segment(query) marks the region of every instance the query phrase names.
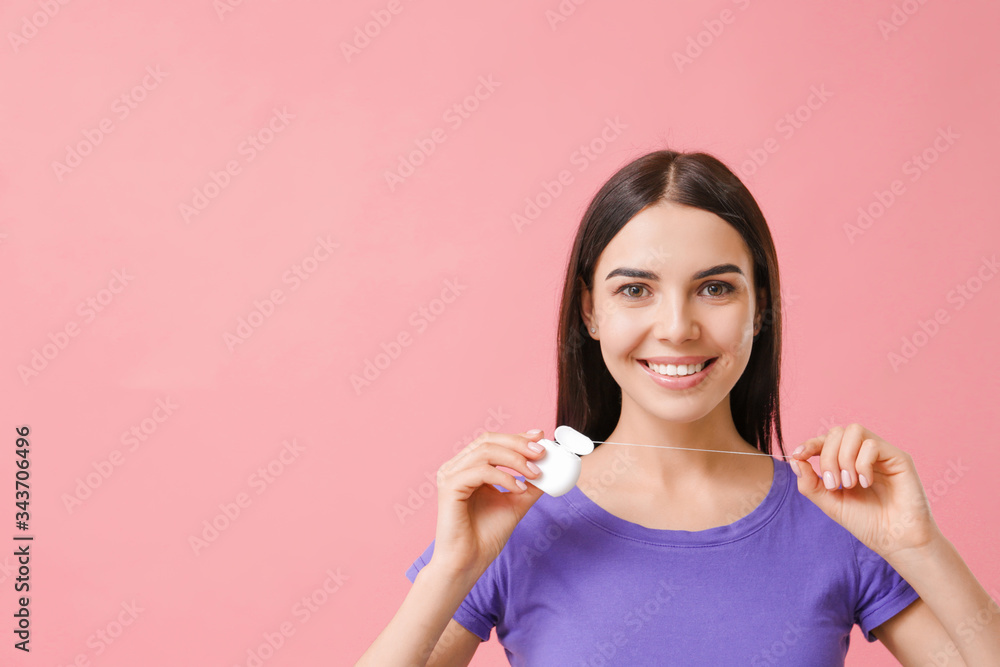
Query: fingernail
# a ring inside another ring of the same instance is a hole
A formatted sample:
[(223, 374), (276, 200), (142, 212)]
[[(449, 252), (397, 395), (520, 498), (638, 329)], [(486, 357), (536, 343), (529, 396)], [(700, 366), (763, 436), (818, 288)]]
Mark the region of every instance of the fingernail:
[(828, 490), (832, 490), (837, 488), (837, 484), (833, 474), (829, 471), (825, 471), (823, 477), (825, 486)]
[(792, 452), (792, 456), (796, 456), (802, 453), (805, 449), (803, 445), (801, 445)]
[(516, 482), (517, 486), (523, 490), (527, 490), (527, 486), (525, 482), (517, 478)]
[(526, 463), (526, 467), (532, 472), (537, 474), (541, 472), (539, 466), (532, 461), (528, 460)]
[(544, 451), (544, 446), (543, 446), (536, 442), (529, 442), (528, 446), (531, 450), (536, 452), (540, 452)]
[(847, 470), (843, 470), (841, 476), (843, 484), (845, 488), (849, 487), (851, 483), (851, 478), (850, 474)]
[(859, 480), (860, 484), (863, 488), (867, 488), (869, 487), (869, 483), (865, 476), (860, 474), (859, 475)]
[(794, 473), (797, 477), (801, 477), (801, 472), (796, 461), (793, 460), (789, 462), (792, 469)]
[(528, 437), (532, 437), (541, 433), (543, 432), (539, 429), (534, 429), (527, 431), (526, 434)]

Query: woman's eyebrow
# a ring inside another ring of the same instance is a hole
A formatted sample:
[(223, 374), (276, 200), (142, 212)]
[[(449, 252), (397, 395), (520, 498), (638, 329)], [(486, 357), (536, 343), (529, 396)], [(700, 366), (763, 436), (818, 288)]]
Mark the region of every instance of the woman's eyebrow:
[[(606, 278), (608, 280), (616, 276), (625, 276), (625, 277), (659, 281), (661, 277), (656, 273), (651, 271), (626, 267), (619, 267), (610, 272)], [(717, 274), (734, 273), (744, 275), (742, 270), (737, 266), (728, 262), (727, 264), (720, 264), (697, 272), (692, 276), (692, 280), (696, 280)]]

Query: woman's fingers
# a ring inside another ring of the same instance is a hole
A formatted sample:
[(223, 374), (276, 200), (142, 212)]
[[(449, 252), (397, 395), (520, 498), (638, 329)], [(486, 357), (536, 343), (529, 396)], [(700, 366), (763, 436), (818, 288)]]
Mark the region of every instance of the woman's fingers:
[(824, 485), (829, 490), (837, 489), (842, 483), (841, 471), (838, 462), (841, 445), (845, 429), (839, 426), (835, 426), (827, 432), (820, 456), (820, 468)]
[[(892, 551), (928, 544), (935, 538), (937, 528), (929, 509), (929, 503), (910, 455), (859, 424), (851, 424), (846, 427), (835, 426), (825, 435), (805, 441), (792, 455), (789, 462), (797, 468), (799, 491), (829, 516), (846, 528), (867, 546), (884, 557)], [(809, 458), (819, 455), (819, 473), (814, 471)], [(836, 474), (842, 475), (839, 484), (830, 484), (837, 481)]]
[[(487, 483), (501, 486), (515, 493), (522, 493), (532, 487), (526, 484), (523, 489), (515, 476), (518, 472), (527, 479), (535, 479), (542, 473), (532, 460), (544, 456), (544, 448), (536, 452), (531, 447), (541, 437), (541, 432), (531, 435), (486, 432), (439, 468), (437, 477), (439, 492), (449, 489), (461, 500), (468, 498), (481, 486)], [(501, 466), (515, 472), (501, 470), (496, 466)]]
[(808, 459), (821, 451), (824, 440), (822, 437), (813, 437), (801, 443), (792, 453), (789, 459), (789, 463), (796, 475), (800, 478), (805, 467), (811, 467)]
[(874, 480), (875, 471), (874, 466), (880, 455), (879, 441), (876, 439), (868, 438), (863, 441), (855, 463), (860, 485), (864, 488), (870, 487)]
[(821, 479), (816, 473), (808, 460), (802, 461), (792, 461), (798, 471), (799, 480), (798, 485), (800, 492), (809, 497), (816, 491), (823, 488), (823, 484)]
[(824, 435), (811, 438), (805, 441), (792, 455), (792, 461), (804, 461), (818, 454), (820, 458), (820, 478), (824, 487), (829, 490), (840, 488), (853, 488), (859, 485), (865, 488), (870, 487), (874, 479), (874, 464), (879, 459), (880, 438), (860, 424), (852, 423), (846, 427), (834, 426)]
[(825, 438), (822, 436), (818, 436), (806, 440), (800, 444), (798, 448), (794, 450), (791, 456), (795, 459), (804, 461), (813, 456), (821, 451)]
[(821, 477), (816, 473), (808, 460), (794, 461), (789, 462), (798, 469), (798, 489), (800, 493), (808, 498), (822, 510), (834, 519), (839, 521), (839, 516), (836, 512), (836, 501), (835, 495), (828, 492)]
[(856, 461), (863, 442), (869, 435), (866, 429), (860, 424), (852, 423), (843, 431), (836, 463), (837, 469), (834, 474), (839, 475), (840, 481), (844, 488), (853, 488), (858, 482), (858, 473), (856, 469)]
[(527, 488), (521, 488), (516, 477), (493, 466), (484, 464), (464, 469), (453, 476), (452, 483), (470, 494), (485, 483), (501, 486), (514, 493), (521, 493)]

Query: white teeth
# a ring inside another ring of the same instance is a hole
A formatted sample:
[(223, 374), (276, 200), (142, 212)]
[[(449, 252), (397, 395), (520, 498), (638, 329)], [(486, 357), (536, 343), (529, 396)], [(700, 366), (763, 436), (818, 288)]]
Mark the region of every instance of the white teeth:
[(647, 366), (659, 374), (676, 377), (689, 375), (702, 371), (707, 362), (703, 362), (698, 364), (679, 365), (669, 364), (663, 365), (647, 362)]

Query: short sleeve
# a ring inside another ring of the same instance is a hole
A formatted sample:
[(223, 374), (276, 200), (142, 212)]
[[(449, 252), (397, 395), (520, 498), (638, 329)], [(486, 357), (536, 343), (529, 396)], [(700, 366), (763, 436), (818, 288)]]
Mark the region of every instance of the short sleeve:
[(856, 539), (852, 539), (859, 571), (858, 592), (855, 610), (855, 622), (860, 626), (867, 641), (872, 642), (876, 641), (876, 637), (872, 634), (872, 630), (891, 618), (919, 598), (916, 592), (892, 567), (887, 561)]
[[(480, 577), (467, 596), (460, 604), (452, 618), (483, 641), (490, 639), (491, 630), (498, 624), (503, 603), (496, 577), (500, 565), (497, 558)], [(415, 581), (418, 572), (429, 563), (433, 553), (434, 540), (406, 571), (405, 575), (411, 582)]]

